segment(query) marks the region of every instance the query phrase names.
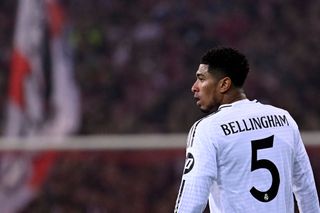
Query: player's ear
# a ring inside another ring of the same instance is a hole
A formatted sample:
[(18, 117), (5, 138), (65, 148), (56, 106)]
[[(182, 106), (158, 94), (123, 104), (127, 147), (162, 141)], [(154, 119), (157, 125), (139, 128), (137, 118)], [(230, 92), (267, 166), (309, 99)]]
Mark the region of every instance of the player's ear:
[(230, 78), (228, 77), (222, 77), (224, 78), (220, 79), (219, 83), (220, 93), (224, 94), (225, 93), (231, 88), (232, 82)]

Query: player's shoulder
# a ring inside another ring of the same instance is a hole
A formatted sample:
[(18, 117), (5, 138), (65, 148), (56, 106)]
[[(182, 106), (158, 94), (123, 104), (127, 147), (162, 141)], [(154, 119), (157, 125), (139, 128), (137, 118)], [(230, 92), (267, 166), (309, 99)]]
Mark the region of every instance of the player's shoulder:
[(299, 129), (297, 124), (295, 120), (292, 116), (289, 111), (283, 108), (279, 107), (269, 104), (257, 102), (258, 105), (260, 105), (260, 109), (263, 114), (268, 115), (282, 115), (286, 116), (283, 118), (287, 119), (287, 120), (290, 125), (288, 126), (290, 126), (297, 130)]
[(197, 129), (199, 131), (203, 131), (208, 129), (209, 128), (213, 128), (211, 127), (215, 126), (216, 120), (216, 114), (219, 112), (217, 111), (203, 117), (199, 119), (193, 124), (192, 129)]
[(263, 106), (263, 110), (267, 113), (274, 113), (285, 114), (292, 119), (293, 119), (289, 112), (285, 109), (269, 104), (263, 104), (259, 102), (258, 103)]
[(278, 107), (268, 104), (263, 104), (266, 108), (267, 110), (268, 108), (269, 112), (275, 112), (273, 113), (283, 114), (287, 116), (285, 117), (289, 119), (288, 120), (291, 124), (291, 126), (293, 126), (297, 128), (298, 128), (298, 126), (295, 120), (290, 113), (290, 112), (285, 109)]

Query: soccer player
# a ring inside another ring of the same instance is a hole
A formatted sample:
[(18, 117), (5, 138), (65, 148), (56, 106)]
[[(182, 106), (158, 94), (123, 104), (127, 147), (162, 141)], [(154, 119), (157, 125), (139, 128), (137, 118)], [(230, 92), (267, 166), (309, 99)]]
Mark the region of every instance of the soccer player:
[(222, 47), (209, 50), (202, 58), (196, 74), (196, 80), (192, 87), (196, 103), (202, 111), (212, 113), (196, 122), (189, 131), (186, 153), (186, 161), (181, 184), (176, 201), (175, 212), (184, 213), (198, 213), (203, 212), (209, 200), (210, 212), (237, 213), (294, 213), (294, 193), (300, 213), (319, 213), (319, 202), (312, 170), (309, 160), (296, 123), (287, 111), (270, 105), (266, 105), (254, 100), (248, 100), (242, 88), (249, 70), (249, 66), (246, 57), (236, 49)]

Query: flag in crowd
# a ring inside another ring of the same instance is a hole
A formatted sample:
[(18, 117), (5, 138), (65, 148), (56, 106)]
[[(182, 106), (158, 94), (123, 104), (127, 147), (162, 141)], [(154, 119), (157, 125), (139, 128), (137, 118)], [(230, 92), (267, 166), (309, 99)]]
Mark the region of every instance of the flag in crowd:
[[(8, 138), (27, 138), (41, 136), (48, 136), (63, 137), (77, 132), (80, 120), (80, 105), (79, 92), (74, 77), (72, 54), (72, 47), (70, 43), (70, 36), (71, 28), (62, 5), (56, 0), (19, 0), (18, 4), (13, 44), (11, 67), (9, 81), (8, 100), (4, 136)], [(13, 153), (0, 153), (0, 198), (1, 212), (17, 212), (27, 205), (35, 196), (47, 177), (51, 166), (55, 163), (57, 152), (32, 152), (24, 153), (15, 152)]]
[[(70, 33), (71, 29), (68, 23), (62, 6), (55, 0), (27, 0), (19, 2), (16, 25), (9, 86), (9, 92), (7, 112), (7, 120), (4, 134), (7, 136), (26, 136), (45, 135), (52, 134), (56, 136), (70, 134), (74, 133), (78, 128), (80, 116), (79, 92), (74, 77), (73, 69), (72, 50), (70, 43)], [(49, 42), (49, 57), (51, 67), (44, 69), (45, 42)]]

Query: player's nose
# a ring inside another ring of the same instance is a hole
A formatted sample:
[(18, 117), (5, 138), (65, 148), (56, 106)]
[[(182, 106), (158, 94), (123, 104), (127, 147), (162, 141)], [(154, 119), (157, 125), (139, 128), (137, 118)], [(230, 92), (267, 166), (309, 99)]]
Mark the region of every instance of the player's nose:
[(191, 88), (191, 91), (194, 93), (198, 91), (197, 81), (195, 81)]

